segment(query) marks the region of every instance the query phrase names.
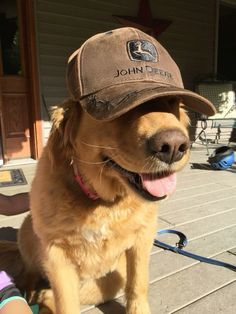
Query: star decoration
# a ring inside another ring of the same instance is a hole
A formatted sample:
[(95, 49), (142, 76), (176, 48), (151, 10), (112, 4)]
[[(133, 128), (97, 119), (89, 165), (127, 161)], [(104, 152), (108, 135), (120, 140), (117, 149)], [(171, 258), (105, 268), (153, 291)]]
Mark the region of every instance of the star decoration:
[(119, 22), (125, 26), (138, 28), (139, 29), (148, 34), (154, 37), (156, 37), (160, 35), (172, 22), (168, 20), (161, 19), (155, 18), (152, 17), (151, 9), (148, 0), (140, 0), (138, 13), (136, 17), (130, 16), (120, 16), (114, 15), (114, 16)]

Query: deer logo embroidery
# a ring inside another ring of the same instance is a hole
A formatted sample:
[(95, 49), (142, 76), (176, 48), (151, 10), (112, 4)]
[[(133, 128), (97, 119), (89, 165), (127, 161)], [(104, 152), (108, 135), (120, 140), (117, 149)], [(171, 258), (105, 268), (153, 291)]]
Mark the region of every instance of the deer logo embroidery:
[(156, 50), (156, 49), (152, 43), (145, 40), (133, 40), (128, 42), (127, 43), (127, 47), (129, 58), (133, 61), (142, 61), (157, 62), (158, 60), (158, 54)]

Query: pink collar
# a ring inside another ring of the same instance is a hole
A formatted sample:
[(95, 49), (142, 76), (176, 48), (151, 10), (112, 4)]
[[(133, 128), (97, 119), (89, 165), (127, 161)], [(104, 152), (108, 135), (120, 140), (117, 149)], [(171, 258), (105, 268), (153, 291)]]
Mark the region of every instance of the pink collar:
[(97, 193), (90, 190), (88, 186), (85, 183), (82, 177), (78, 171), (78, 170), (75, 164), (73, 163), (74, 172), (75, 176), (75, 181), (79, 184), (81, 189), (85, 194), (87, 197), (93, 200), (95, 200), (99, 199), (99, 197)]

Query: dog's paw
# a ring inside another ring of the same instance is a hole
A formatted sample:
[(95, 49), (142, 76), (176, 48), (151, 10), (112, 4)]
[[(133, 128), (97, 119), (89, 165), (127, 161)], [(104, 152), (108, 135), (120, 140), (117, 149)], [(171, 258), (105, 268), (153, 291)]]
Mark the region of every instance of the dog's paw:
[(127, 303), (126, 310), (126, 314), (151, 314), (150, 309), (148, 302), (144, 301), (143, 301), (135, 300), (137, 301), (132, 301)]

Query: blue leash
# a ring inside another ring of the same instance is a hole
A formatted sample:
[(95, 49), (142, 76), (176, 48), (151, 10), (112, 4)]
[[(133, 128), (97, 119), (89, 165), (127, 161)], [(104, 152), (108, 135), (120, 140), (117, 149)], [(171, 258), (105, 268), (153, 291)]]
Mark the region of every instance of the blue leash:
[(163, 249), (171, 251), (197, 260), (205, 263), (212, 264), (218, 266), (224, 267), (236, 272), (236, 266), (223, 262), (213, 259), (208, 258), (185, 251), (183, 249), (188, 243), (187, 237), (182, 233), (182, 232), (170, 229), (164, 229), (166, 230), (162, 230), (157, 233), (158, 236), (164, 234), (169, 233), (178, 235), (180, 241), (176, 243), (176, 246), (172, 246), (156, 239), (154, 239), (154, 245)]

